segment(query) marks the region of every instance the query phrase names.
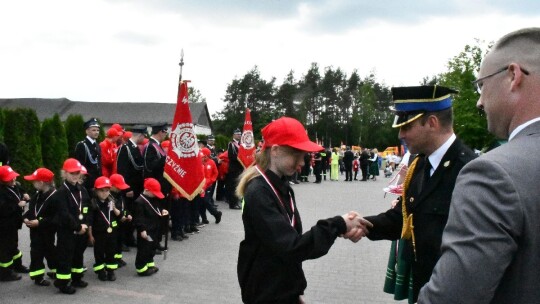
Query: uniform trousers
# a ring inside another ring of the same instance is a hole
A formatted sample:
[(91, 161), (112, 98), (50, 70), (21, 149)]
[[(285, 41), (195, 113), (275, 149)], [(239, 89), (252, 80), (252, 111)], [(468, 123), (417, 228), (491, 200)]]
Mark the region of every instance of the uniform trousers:
[(31, 238), (30, 253), (31, 260), (29, 274), (31, 279), (42, 278), (45, 273), (45, 268), (44, 259), (46, 259), (48, 266), (51, 271), (56, 272), (57, 262), (57, 253), (55, 245), (55, 232), (53, 231), (39, 230), (39, 228), (32, 228), (30, 231), (30, 240)]
[(70, 279), (79, 280), (83, 277), (84, 267), (84, 252), (87, 248), (88, 238), (86, 234), (82, 235), (79, 235), (70, 230), (59, 230), (57, 233), (57, 242), (58, 262), (57, 273), (56, 277), (60, 284), (67, 284)]
[(108, 233), (105, 231), (95, 232), (94, 235), (95, 242), (94, 245), (94, 251), (95, 263), (93, 268), (95, 272), (101, 271), (105, 269), (109, 271), (117, 269), (118, 265), (116, 261), (115, 256), (117, 252), (117, 244), (118, 234), (117, 229), (113, 229), (113, 233)]
[(135, 264), (137, 273), (142, 273), (146, 271), (150, 267), (155, 267), (154, 261), (155, 251), (157, 247), (157, 243), (155, 240), (158, 233), (149, 231), (146, 231), (149, 236), (153, 239), (153, 241), (149, 241), (141, 237), (139, 232), (137, 235), (137, 252)]

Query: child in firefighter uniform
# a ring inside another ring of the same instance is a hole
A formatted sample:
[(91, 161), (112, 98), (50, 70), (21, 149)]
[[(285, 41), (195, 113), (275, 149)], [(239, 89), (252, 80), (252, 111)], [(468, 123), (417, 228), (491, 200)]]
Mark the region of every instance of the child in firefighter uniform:
[(137, 231), (137, 252), (135, 264), (138, 275), (143, 276), (149, 276), (155, 273), (159, 270), (155, 265), (154, 260), (155, 251), (158, 247), (158, 239), (161, 229), (162, 217), (168, 216), (168, 211), (160, 207), (160, 200), (164, 198), (159, 182), (155, 179), (151, 178), (147, 178), (144, 182), (144, 192), (135, 200), (133, 220)]
[(24, 193), (16, 181), (16, 177), (20, 175), (9, 166), (0, 166), (0, 281), (14, 281), (22, 278), (15, 272), (28, 273), (28, 269), (22, 265), (22, 253), (18, 248), (18, 230), (21, 229), (23, 221), (22, 219), (23, 209), (29, 199), (28, 194)]
[[(130, 212), (125, 208), (125, 204), (124, 193), (121, 192), (130, 188), (128, 184), (125, 181), (122, 175), (118, 174), (112, 174), (110, 177), (111, 186), (110, 193), (112, 199), (115, 203), (116, 208), (120, 211), (121, 215), (119, 217), (118, 235), (117, 239), (115, 257), (116, 262), (118, 265), (118, 267), (122, 267), (126, 265), (126, 263), (123, 259), (122, 248), (123, 241), (121, 237), (122, 235), (122, 229), (126, 229), (124, 223), (128, 223), (132, 221), (132, 217)], [(128, 247), (125, 248), (129, 249)]]
[(90, 198), (86, 189), (79, 183), (81, 178), (82, 165), (76, 159), (70, 158), (64, 162), (62, 176), (64, 180), (62, 184), (51, 198), (51, 204), (56, 206), (58, 210), (56, 215), (57, 227), (57, 241), (58, 263), (56, 278), (54, 285), (63, 293), (68, 294), (72, 294), (77, 291), (74, 287), (81, 288), (87, 287), (88, 283), (82, 280), (84, 269), (84, 252), (87, 247), (88, 241), (88, 237), (87, 232), (90, 213)]
[(51, 205), (51, 197), (57, 191), (54, 186), (54, 173), (48, 169), (44, 168), (38, 168), (33, 174), (25, 176), (24, 179), (31, 182), (37, 191), (30, 201), (28, 210), (24, 215), (24, 223), (30, 230), (30, 241), (31, 239), (30, 252), (31, 259), (30, 268), (30, 277), (38, 286), (49, 286), (50, 282), (44, 278), (45, 271), (44, 258), (46, 258), (48, 266), (52, 273), (56, 273), (57, 261), (57, 256), (55, 242), (56, 224), (54, 223), (55, 211), (55, 207)]
[(119, 220), (121, 216), (121, 211), (116, 208), (114, 200), (112, 200), (110, 195), (111, 181), (106, 176), (101, 176), (96, 179), (94, 186), (94, 192), (95, 196), (92, 200), (92, 208), (89, 223), (89, 237), (90, 241), (94, 246), (94, 251), (95, 263), (93, 269), (98, 275), (98, 279), (102, 281), (115, 281), (116, 279), (114, 272), (118, 267), (115, 259), (115, 255), (117, 250), (118, 228)]

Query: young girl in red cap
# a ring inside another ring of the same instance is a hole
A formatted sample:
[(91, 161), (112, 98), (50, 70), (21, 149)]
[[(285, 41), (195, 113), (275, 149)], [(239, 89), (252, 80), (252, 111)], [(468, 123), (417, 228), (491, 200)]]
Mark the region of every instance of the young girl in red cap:
[(30, 198), (21, 188), (17, 183), (16, 178), (20, 175), (9, 166), (0, 166), (0, 281), (12, 281), (21, 279), (21, 276), (16, 273), (28, 273), (28, 269), (22, 265), (22, 253), (18, 248), (18, 230), (21, 229), (23, 221), (22, 216), (24, 207)]
[(307, 232), (303, 234), (303, 230), (293, 191), (286, 178), (295, 173), (298, 168), (304, 165), (304, 153), (320, 151), (322, 147), (310, 141), (303, 126), (295, 119), (283, 117), (272, 122), (261, 131), (265, 140), (263, 148), (256, 156), (256, 165), (247, 169), (242, 175), (237, 191), (238, 197), (242, 197), (242, 217), (245, 233), (245, 238), (240, 245), (237, 271), (244, 303), (272, 303), (291, 304), (304, 303), (302, 296), (307, 285), (301, 264), (304, 260), (317, 258), (326, 254), (338, 236), (345, 235), (357, 242), (366, 232), (366, 225), (370, 224), (353, 211), (346, 215), (320, 220)]
[(88, 192), (80, 183), (83, 167), (77, 159), (69, 158), (64, 162), (62, 172), (63, 183), (51, 198), (51, 204), (57, 206), (57, 241), (58, 265), (54, 285), (63, 293), (68, 294), (72, 294), (77, 291), (74, 287), (83, 288), (89, 284), (82, 280), (84, 269), (84, 252), (87, 248), (88, 240), (87, 234), (90, 199)]
[(116, 208), (115, 203), (111, 198), (110, 194), (110, 190), (112, 186), (111, 181), (106, 176), (101, 176), (96, 179), (94, 186), (94, 192), (95, 196), (92, 200), (91, 211), (89, 218), (89, 240), (94, 246), (94, 251), (95, 263), (93, 268), (94, 272), (98, 274), (98, 279), (102, 281), (115, 281), (116, 279), (114, 272), (118, 267), (115, 259), (115, 255), (117, 250), (118, 228), (119, 220), (121, 216), (121, 211)]
[(37, 191), (30, 201), (28, 210), (24, 215), (24, 223), (30, 230), (30, 238), (31, 242), (30, 249), (31, 262), (30, 267), (30, 277), (38, 286), (49, 286), (50, 282), (44, 278), (45, 271), (44, 258), (47, 260), (48, 267), (52, 271), (51, 276), (56, 272), (57, 260), (55, 242), (56, 225), (54, 218), (56, 214), (55, 207), (51, 203), (50, 197), (56, 192), (54, 184), (54, 173), (46, 168), (38, 168), (33, 174), (25, 176), (24, 179), (30, 181)]
[[(118, 267), (122, 267), (126, 265), (126, 263), (123, 259), (123, 245), (125, 242), (122, 237), (126, 234), (126, 228), (125, 223), (128, 223), (132, 221), (132, 216), (130, 212), (126, 209), (125, 204), (125, 197), (123, 191), (124, 191), (130, 188), (128, 184), (125, 181), (122, 175), (115, 173), (110, 176), (110, 181), (112, 186), (110, 190), (110, 194), (111, 198), (115, 203), (116, 208), (120, 211), (119, 221), (118, 234), (115, 257)], [(124, 250), (129, 251), (129, 247), (126, 246)]]
[(137, 230), (137, 252), (135, 264), (138, 275), (143, 276), (149, 276), (155, 273), (159, 270), (155, 265), (154, 260), (155, 251), (159, 245), (157, 241), (161, 230), (162, 217), (168, 216), (168, 211), (160, 207), (160, 200), (164, 198), (159, 182), (153, 178), (147, 178), (144, 182), (144, 191), (135, 201), (133, 218), (134, 224)]

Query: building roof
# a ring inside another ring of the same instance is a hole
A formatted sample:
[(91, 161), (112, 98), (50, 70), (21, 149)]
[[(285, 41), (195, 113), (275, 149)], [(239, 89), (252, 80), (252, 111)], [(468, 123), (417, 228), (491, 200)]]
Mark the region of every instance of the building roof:
[[(20, 108), (27, 108), (34, 109), (40, 121), (52, 117), (58, 113), (62, 121), (65, 121), (68, 116), (72, 114), (78, 114), (82, 115), (85, 121), (93, 117), (97, 118), (105, 125), (110, 125), (114, 123), (119, 123), (123, 125), (128, 125), (139, 124), (150, 125), (165, 122), (171, 124), (173, 119), (176, 108), (176, 103), (124, 103), (90, 102), (72, 101), (65, 98), (54, 99), (32, 98), (18, 98), (14, 99), (0, 99), (0, 107), (9, 109)], [(206, 102), (199, 103), (190, 103), (189, 105), (194, 124), (206, 127), (212, 129), (211, 121)]]

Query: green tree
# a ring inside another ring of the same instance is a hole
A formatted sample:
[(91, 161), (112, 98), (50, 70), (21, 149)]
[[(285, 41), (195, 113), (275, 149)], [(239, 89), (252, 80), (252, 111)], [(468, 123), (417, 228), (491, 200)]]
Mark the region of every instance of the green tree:
[(224, 99), (226, 104), (224, 109), (213, 116), (213, 124), (217, 132), (221, 134), (232, 134), (235, 129), (243, 127), (245, 116), (245, 108), (251, 109), (251, 115), (255, 137), (260, 139), (260, 129), (274, 118), (277, 112), (274, 100), (275, 82), (275, 77), (268, 81), (262, 79), (258, 68), (255, 67), (241, 78), (236, 78), (228, 85)]
[(202, 96), (201, 92), (197, 89), (193, 87), (189, 87), (188, 89), (189, 103), (195, 103), (206, 102), (206, 98)]
[[(42, 166), (41, 148), (40, 139), (40, 123), (34, 110), (20, 108), (11, 110), (4, 110), (5, 118), (4, 140), (10, 151), (10, 165), (21, 174), (29, 174), (35, 171), (37, 168)], [(29, 189), (29, 184), (25, 184), (27, 189)]]
[(71, 114), (73, 115), (69, 115), (64, 123), (66, 134), (67, 141), (68, 145), (68, 157), (74, 157), (76, 143), (83, 140), (86, 134), (84, 127), (84, 120), (82, 115), (75, 115)]
[(448, 62), (448, 70), (438, 76), (440, 84), (457, 90), (459, 93), (454, 96), (454, 101), (453, 105), (454, 113), (454, 124), (455, 132), (465, 143), (471, 147), (479, 149), (488, 145), (494, 141), (494, 137), (487, 132), (487, 122), (484, 116), (478, 110), (476, 106), (479, 96), (472, 83), (480, 68), (481, 60), (492, 46), (483, 47), (483, 42), (476, 40), (476, 44), (472, 45), (466, 45), (462, 51)]
[(56, 114), (51, 118), (43, 120), (41, 131), (41, 142), (43, 165), (55, 173), (55, 180), (57, 184), (60, 184), (61, 180), (60, 172), (64, 162), (68, 157), (68, 146), (65, 129), (58, 114)]
[(278, 116), (285, 116), (294, 118), (298, 119), (299, 117), (297, 110), (298, 105), (295, 103), (298, 92), (298, 86), (294, 78), (294, 72), (291, 70), (287, 75), (281, 86), (277, 90), (276, 95), (275, 93), (276, 108)]

